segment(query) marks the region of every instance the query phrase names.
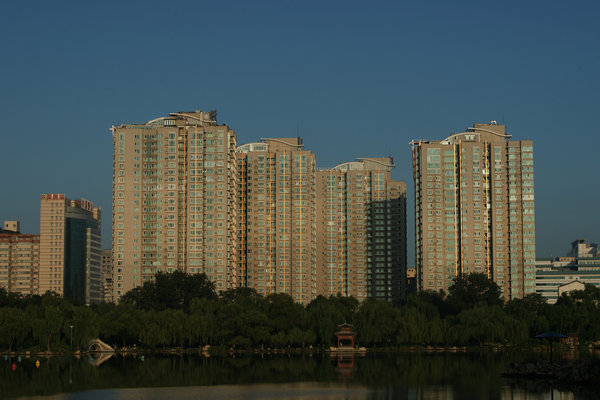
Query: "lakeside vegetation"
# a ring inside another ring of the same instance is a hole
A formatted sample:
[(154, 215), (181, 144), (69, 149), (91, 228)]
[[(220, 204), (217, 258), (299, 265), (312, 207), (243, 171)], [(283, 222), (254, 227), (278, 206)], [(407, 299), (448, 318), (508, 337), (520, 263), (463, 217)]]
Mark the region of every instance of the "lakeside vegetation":
[(23, 297), (0, 289), (0, 351), (32, 351), (67, 352), (71, 348), (85, 350), (90, 339), (98, 338), (111, 345), (119, 347), (135, 346), (146, 349), (195, 348), (207, 345), (229, 349), (276, 348), (328, 348), (334, 344), (336, 327), (345, 321), (354, 324), (359, 346), (384, 347), (411, 345), (459, 346), (492, 344), (520, 345), (532, 341), (533, 336), (548, 330), (577, 334), (580, 341), (594, 341), (600, 339), (600, 289), (592, 286), (562, 296), (555, 305), (548, 305), (541, 296), (536, 294), (504, 302), (499, 287), (482, 274), (472, 274), (457, 278), (447, 294), (440, 292), (425, 292), (410, 296), (400, 305), (371, 299), (360, 303), (355, 298), (336, 296), (328, 298), (320, 296), (304, 307), (285, 294), (275, 294), (265, 297), (248, 288), (231, 289), (217, 296), (213, 285), (203, 274), (189, 275), (176, 271), (171, 274), (158, 274), (156, 279), (128, 292), (118, 305), (105, 303), (88, 306), (76, 305), (51, 293), (40, 296)]

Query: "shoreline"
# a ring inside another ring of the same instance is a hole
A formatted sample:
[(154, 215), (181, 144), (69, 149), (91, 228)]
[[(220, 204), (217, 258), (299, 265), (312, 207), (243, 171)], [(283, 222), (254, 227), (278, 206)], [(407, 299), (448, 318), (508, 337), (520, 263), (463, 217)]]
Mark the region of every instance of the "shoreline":
[[(125, 347), (117, 348), (113, 351), (83, 351), (77, 350), (72, 352), (63, 350), (55, 351), (37, 351), (33, 350), (7, 351), (0, 351), (0, 357), (19, 357), (27, 358), (38, 357), (44, 358), (59, 357), (78, 357), (97, 354), (117, 354), (125, 356), (132, 355), (156, 354), (161, 355), (174, 355), (197, 354), (207, 357), (228, 355), (232, 356), (241, 355), (272, 355), (329, 354), (333, 355), (344, 354), (364, 355), (369, 354), (419, 353), (456, 354), (483, 352), (499, 353), (526, 350), (536, 353), (547, 353), (547, 346), (486, 344), (481, 346), (437, 346), (429, 345), (394, 347), (371, 347), (337, 348), (333, 347), (325, 348), (316, 347), (294, 348), (265, 348), (243, 349), (227, 348), (219, 346), (207, 346), (195, 348), (183, 348), (179, 347), (158, 349), (134, 347), (129, 348)], [(564, 352), (587, 353), (591, 355), (600, 350), (583, 345), (575, 347), (571, 346), (565, 346), (560, 349)]]

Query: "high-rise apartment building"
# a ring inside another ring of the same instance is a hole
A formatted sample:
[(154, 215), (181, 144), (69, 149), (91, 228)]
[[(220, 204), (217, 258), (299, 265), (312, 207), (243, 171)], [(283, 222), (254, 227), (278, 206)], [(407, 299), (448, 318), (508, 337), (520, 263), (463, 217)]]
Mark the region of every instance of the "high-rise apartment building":
[(87, 200), (70, 200), (63, 194), (41, 194), (40, 233), (39, 293), (43, 294), (49, 291), (55, 292), (78, 303), (87, 304), (103, 301), (103, 286), (100, 268), (101, 216), (100, 209)]
[(238, 198), (238, 285), (254, 288), (259, 294), (286, 293), (293, 297), (296, 302), (307, 304), (317, 296), (316, 272), (315, 172), (316, 168), (315, 155), (310, 151), (304, 149), (300, 138), (271, 138), (258, 143), (246, 144), (237, 148)]
[(38, 293), (39, 244), (40, 235), (24, 234), (19, 233), (19, 221), (5, 221), (4, 226), (4, 230), (0, 229), (0, 287), (9, 292), (15, 292), (24, 295), (33, 295)]
[(114, 272), (114, 266), (112, 256), (112, 249), (103, 249), (101, 252), (101, 270), (103, 282), (104, 294), (104, 302), (110, 303), (114, 302), (113, 296)]
[(318, 291), (325, 295), (334, 295), (353, 296), (360, 300), (371, 298), (391, 301), (399, 300), (406, 292), (406, 184), (391, 179), (390, 172), (394, 166), (392, 158), (363, 158), (356, 161), (341, 164), (331, 169), (317, 171), (317, 263), (319, 271)]
[(505, 298), (519, 298), (535, 291), (535, 240), (533, 146), (531, 141), (513, 141), (503, 126), (493, 121), (489, 124), (475, 124), (465, 132), (453, 134), (441, 141), (423, 140), (412, 142), (415, 191), (415, 243), (418, 290), (447, 290), (456, 276), (474, 272), (484, 273), (501, 287)]
[(234, 132), (225, 125), (217, 125), (216, 112), (175, 112), (142, 124), (121, 125), (112, 128), (113, 144), (113, 207), (112, 246), (115, 269), (115, 300), (131, 289), (154, 277), (157, 271), (184, 271), (190, 273), (205, 273), (215, 284), (218, 292), (237, 286), (236, 277), (236, 140)]

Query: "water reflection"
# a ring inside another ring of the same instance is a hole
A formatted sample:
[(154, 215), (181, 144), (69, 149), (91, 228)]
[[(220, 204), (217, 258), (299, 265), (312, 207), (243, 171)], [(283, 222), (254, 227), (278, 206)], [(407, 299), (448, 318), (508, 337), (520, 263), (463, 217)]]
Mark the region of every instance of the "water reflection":
[(91, 358), (71, 359), (41, 359), (39, 368), (35, 366), (36, 359), (25, 359), (12, 371), (13, 358), (0, 363), (0, 397), (49, 396), (54, 399), (185, 399), (189, 398), (212, 399), (226, 398), (241, 399), (401, 399), (409, 400), (432, 399), (567, 399), (588, 398), (585, 392), (573, 394), (570, 390), (559, 390), (548, 383), (539, 383), (508, 381), (500, 377), (506, 363), (524, 358), (522, 353), (510, 354), (485, 352), (458, 354), (443, 353), (367, 354), (258, 355), (239, 357), (204, 357), (200, 355), (146, 355), (143, 362), (140, 357), (115, 355), (98, 365)]
[[(238, 400), (272, 399), (285, 400), (289, 399), (356, 400), (386, 400), (390, 399), (421, 400), (451, 400), (465, 398), (463, 394), (454, 392), (450, 387), (434, 387), (421, 390), (417, 389), (400, 390), (393, 388), (342, 387), (326, 384), (301, 383), (297, 384), (284, 384), (232, 385), (200, 387), (140, 388), (90, 391), (56, 395), (42, 398), (53, 400), (137, 400), (141, 399), (156, 400), (168, 400), (207, 399), (216, 400), (227, 399)], [(522, 389), (507, 388), (497, 397), (493, 395), (484, 398), (497, 398), (503, 400), (571, 400), (575, 399), (574, 395), (556, 390), (551, 393), (530, 393)]]
[(337, 357), (337, 363), (336, 370), (340, 377), (346, 379), (350, 378), (355, 367), (354, 360), (355, 355), (354, 352), (340, 352), (338, 353), (332, 353), (331, 357)]
[[(115, 354), (112, 352), (104, 352), (102, 353), (92, 353), (90, 360), (91, 360), (92, 365), (97, 366), (101, 365), (103, 363), (112, 357)], [(140, 358), (143, 361), (142, 355)]]

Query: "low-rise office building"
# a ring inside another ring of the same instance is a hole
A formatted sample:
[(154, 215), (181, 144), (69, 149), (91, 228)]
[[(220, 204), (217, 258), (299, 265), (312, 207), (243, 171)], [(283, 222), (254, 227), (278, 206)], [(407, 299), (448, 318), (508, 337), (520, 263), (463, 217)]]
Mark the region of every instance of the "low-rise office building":
[(572, 242), (572, 248), (567, 257), (557, 257), (553, 259), (540, 259), (536, 261), (536, 292), (544, 297), (548, 303), (554, 304), (563, 292), (574, 290), (582, 287), (581, 284), (591, 284), (600, 288), (600, 257), (597, 251), (597, 246), (593, 244), (588, 245), (582, 238)]
[(63, 194), (41, 194), (40, 230), (40, 248), (39, 291), (40, 295), (50, 291), (70, 299), (77, 303), (86, 304), (101, 302), (104, 298), (103, 284), (100, 268), (101, 235), (100, 230), (101, 226), (100, 209), (87, 199), (70, 200)]

